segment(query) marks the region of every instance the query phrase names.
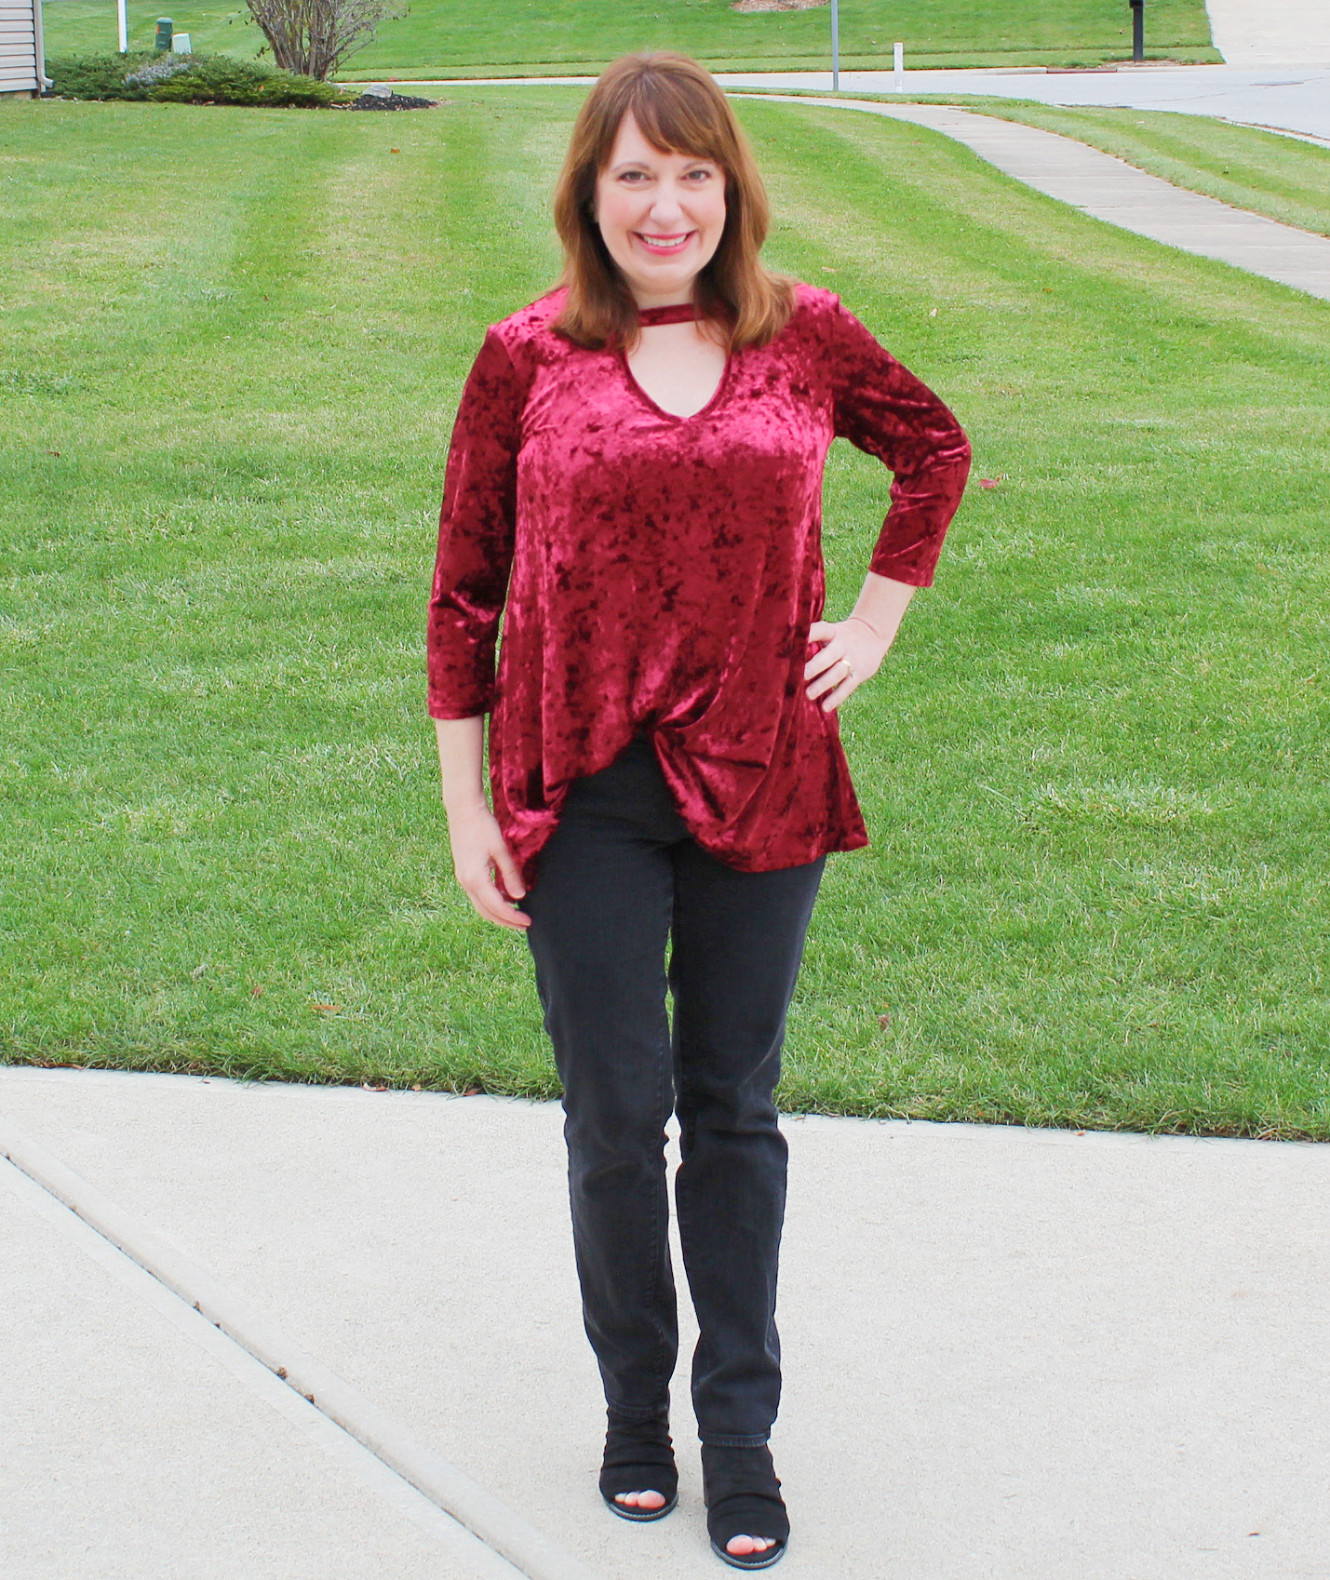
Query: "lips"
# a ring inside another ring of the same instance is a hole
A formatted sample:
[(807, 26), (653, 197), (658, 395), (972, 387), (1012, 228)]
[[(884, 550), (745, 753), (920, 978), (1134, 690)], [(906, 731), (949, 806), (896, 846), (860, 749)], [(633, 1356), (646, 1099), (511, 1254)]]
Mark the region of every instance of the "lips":
[(676, 236), (662, 237), (652, 236), (639, 232), (633, 232), (634, 236), (653, 254), (666, 256), (680, 252), (692, 238), (694, 232), (690, 231)]

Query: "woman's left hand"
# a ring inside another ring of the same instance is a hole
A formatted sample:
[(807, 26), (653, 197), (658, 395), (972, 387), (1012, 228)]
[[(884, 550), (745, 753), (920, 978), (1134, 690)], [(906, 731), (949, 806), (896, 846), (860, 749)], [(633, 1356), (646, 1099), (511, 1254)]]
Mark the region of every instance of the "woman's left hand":
[(860, 616), (853, 615), (840, 622), (814, 621), (809, 630), (809, 648), (815, 647), (805, 666), (804, 677), (808, 684), (806, 690), (810, 700), (819, 701), (824, 711), (829, 712), (841, 706), (858, 687), (878, 670), (891, 642)]

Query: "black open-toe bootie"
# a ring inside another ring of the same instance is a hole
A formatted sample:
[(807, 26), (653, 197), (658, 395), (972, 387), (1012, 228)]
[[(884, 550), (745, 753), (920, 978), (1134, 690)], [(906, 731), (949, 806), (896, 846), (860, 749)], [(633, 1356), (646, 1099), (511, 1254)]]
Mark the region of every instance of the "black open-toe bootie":
[[(789, 1521), (768, 1447), (725, 1447), (703, 1444), (701, 1449), (708, 1532), (713, 1552), (731, 1567), (748, 1570), (766, 1569), (778, 1562), (785, 1553), (789, 1537)], [(744, 1556), (727, 1551), (727, 1543), (738, 1535), (764, 1538), (775, 1545)]]
[[(668, 1426), (668, 1407), (663, 1407), (656, 1415), (646, 1419), (625, 1418), (610, 1408), (604, 1458), (599, 1480), (602, 1497), (612, 1512), (623, 1519), (642, 1522), (657, 1520), (669, 1514), (677, 1505), (678, 1474)], [(656, 1491), (666, 1499), (660, 1508), (643, 1508), (616, 1502), (616, 1493)]]

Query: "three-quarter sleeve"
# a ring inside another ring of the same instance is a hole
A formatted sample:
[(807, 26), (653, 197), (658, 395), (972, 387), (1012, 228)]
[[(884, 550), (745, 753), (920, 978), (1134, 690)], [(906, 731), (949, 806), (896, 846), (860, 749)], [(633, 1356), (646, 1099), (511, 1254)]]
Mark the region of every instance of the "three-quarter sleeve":
[(490, 710), (494, 699), (494, 654), (513, 556), (517, 467), (524, 389), (503, 341), (491, 328), (467, 379), (455, 419), (446, 468), (437, 557), (429, 606), (427, 633), (428, 714), (443, 719), (470, 717)]
[(865, 326), (837, 300), (832, 351), (835, 433), (879, 459), (895, 474), (890, 490), (891, 504), (869, 565), (873, 572), (909, 585), (930, 586), (945, 532), (961, 500), (970, 466), (970, 444), (955, 417), (933, 392), (883, 348)]

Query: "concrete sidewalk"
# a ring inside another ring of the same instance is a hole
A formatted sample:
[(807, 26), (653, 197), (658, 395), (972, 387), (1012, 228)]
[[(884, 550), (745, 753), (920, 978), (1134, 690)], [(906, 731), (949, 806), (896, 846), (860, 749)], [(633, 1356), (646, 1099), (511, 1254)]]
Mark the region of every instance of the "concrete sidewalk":
[[(1330, 64), (1319, 65), (1300, 59), (1279, 67), (1167, 66), (1060, 72), (1038, 68), (942, 70), (906, 70), (904, 99), (927, 95), (988, 95), (1065, 106), (1123, 107), (1206, 115), (1330, 143)], [(726, 89), (830, 92), (833, 80), (829, 72), (716, 73), (716, 78)], [(395, 87), (430, 86), (451, 90), (488, 86), (591, 85), (594, 76), (572, 75), (537, 78), (452, 79), (364, 79), (357, 87), (376, 80)], [(839, 90), (846, 93), (895, 93), (895, 80), (892, 71), (842, 71)]]
[[(1299, 61), (1278, 67), (1156, 66), (1072, 72), (1029, 70), (906, 71), (904, 96), (966, 94), (1030, 100), (1068, 107), (1117, 107), (1204, 115), (1330, 141), (1330, 66)], [(720, 74), (717, 79), (727, 88), (828, 90), (832, 86), (830, 72), (814, 73)], [(840, 92), (895, 93), (891, 71), (840, 73)]]
[(1330, 65), (1330, 5), (1321, 0), (1205, 0), (1214, 44), (1228, 64), (1245, 66), (1296, 63)]
[[(1330, 1463), (1330, 1380), (1324, 1358), (1330, 1288), (1330, 1148), (807, 1118), (786, 1120), (793, 1170), (781, 1289), (787, 1391), (774, 1445), (795, 1528), (783, 1575), (914, 1580), (1167, 1580), (1325, 1576), (1323, 1508)], [(675, 1390), (683, 1485), (680, 1511), (658, 1526), (626, 1526), (601, 1508), (595, 1483), (602, 1420), (595, 1371), (579, 1328), (557, 1106), (488, 1099), (0, 1066), (0, 1115), (272, 1318), (294, 1339), (607, 1580), (679, 1580), (725, 1573), (706, 1545), (683, 1362)], [(506, 1571), (389, 1474), (377, 1478), (363, 1449), (6, 1163), (0, 1327), (8, 1382), (0, 1483), (0, 1571), (10, 1580), (209, 1577), (484, 1576)]]
[(1028, 185), (1091, 216), (1175, 248), (1234, 265), (1322, 299), (1330, 299), (1330, 240), (1178, 187), (1099, 150), (1055, 133), (947, 106), (762, 95), (774, 101), (850, 109), (922, 125), (960, 141), (996, 167)]

